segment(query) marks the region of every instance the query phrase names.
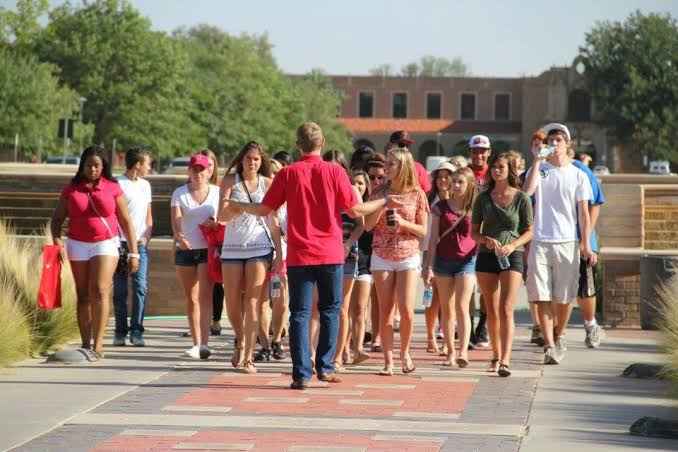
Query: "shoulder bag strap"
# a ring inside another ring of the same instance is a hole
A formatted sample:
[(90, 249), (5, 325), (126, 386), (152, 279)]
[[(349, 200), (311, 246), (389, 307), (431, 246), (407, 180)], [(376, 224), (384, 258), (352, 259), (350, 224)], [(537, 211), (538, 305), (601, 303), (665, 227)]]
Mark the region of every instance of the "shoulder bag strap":
[(462, 215), (446, 230), (441, 234), (439, 235), (437, 243), (438, 245), (442, 240), (442, 239), (450, 233), (454, 231), (456, 228), (467, 215), (467, 211), (464, 211)]
[(116, 236), (113, 233), (112, 229), (109, 224), (103, 216), (99, 213), (98, 209), (97, 209), (90, 192), (87, 193), (89, 201), (95, 213), (99, 218), (106, 228), (111, 236)]
[[(273, 248), (274, 247), (275, 249), (275, 245), (269, 230), (262, 218), (258, 216), (256, 216), (258, 222), (260, 222)], [(241, 183), (248, 198), (250, 203), (254, 203), (253, 202), (251, 195), (244, 179), (245, 178), (241, 178)], [(256, 177), (258, 177), (257, 182), (257, 186), (259, 183), (259, 176)]]

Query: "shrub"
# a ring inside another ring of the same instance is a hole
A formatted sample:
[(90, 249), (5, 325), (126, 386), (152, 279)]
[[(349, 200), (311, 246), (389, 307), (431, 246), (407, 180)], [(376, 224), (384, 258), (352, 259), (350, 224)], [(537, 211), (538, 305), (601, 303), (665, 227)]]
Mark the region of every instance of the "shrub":
[(661, 300), (659, 305), (661, 314), (659, 324), (660, 329), (663, 335), (663, 342), (662, 347), (667, 356), (668, 361), (666, 365), (665, 375), (671, 379), (675, 393), (678, 394), (678, 275), (673, 277), (663, 284), (658, 292)]
[(16, 289), (7, 279), (0, 281), (0, 325), (4, 325), (0, 330), (0, 367), (4, 367), (22, 359), (27, 356), (30, 350), (31, 342), (30, 329), (26, 318), (23, 311), (16, 302)]

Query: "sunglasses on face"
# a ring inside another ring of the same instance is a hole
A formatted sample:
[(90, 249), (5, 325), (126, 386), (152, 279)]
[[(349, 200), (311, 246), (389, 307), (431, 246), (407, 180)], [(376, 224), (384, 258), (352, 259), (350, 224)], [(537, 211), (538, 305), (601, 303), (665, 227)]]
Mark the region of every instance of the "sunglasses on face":
[(372, 181), (377, 180), (383, 180), (384, 178), (384, 176), (380, 175), (369, 175), (369, 179)]

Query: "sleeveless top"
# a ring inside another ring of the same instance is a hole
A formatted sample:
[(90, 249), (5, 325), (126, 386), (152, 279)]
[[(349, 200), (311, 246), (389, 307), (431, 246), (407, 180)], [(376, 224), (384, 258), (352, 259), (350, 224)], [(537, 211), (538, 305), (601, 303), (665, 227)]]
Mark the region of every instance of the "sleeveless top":
[[(264, 218), (245, 213), (241, 213), (227, 224), (221, 255), (221, 259), (246, 259), (254, 257), (264, 256), (272, 252), (273, 246), (269, 228)], [(259, 203), (263, 200), (266, 190), (264, 178), (257, 176), (257, 187), (255, 191), (250, 192), (251, 202), (240, 174), (235, 174), (235, 183), (231, 191), (230, 199), (234, 201)]]

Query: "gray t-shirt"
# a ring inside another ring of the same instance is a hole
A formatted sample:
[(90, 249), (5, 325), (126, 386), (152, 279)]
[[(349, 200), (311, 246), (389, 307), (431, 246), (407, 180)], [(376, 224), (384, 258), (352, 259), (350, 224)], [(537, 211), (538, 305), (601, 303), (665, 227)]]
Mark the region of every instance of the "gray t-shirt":
[[(498, 206), (492, 199), (489, 191), (485, 191), (478, 195), (473, 206), (472, 221), (473, 225), (481, 225), (481, 231), (483, 235), (493, 238), (503, 245), (505, 245), (519, 237), (533, 222), (533, 212), (530, 199), (523, 191), (518, 191), (515, 195), (511, 203), (505, 208)], [(478, 252), (492, 252), (485, 247), (485, 245), (481, 245)], [(520, 247), (516, 249), (519, 251), (524, 247)]]

